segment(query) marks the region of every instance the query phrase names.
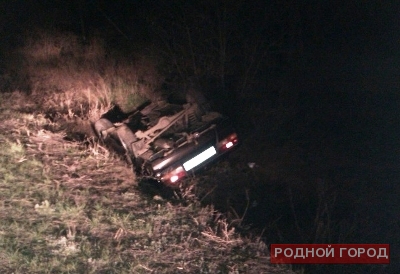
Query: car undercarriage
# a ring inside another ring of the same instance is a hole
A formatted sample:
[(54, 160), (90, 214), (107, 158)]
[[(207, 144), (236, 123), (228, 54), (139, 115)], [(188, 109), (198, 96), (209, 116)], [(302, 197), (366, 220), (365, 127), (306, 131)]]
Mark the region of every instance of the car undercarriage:
[(116, 106), (107, 112), (93, 125), (98, 136), (105, 141), (110, 138), (117, 140), (124, 148), (134, 167), (136, 174), (151, 177), (171, 187), (177, 187), (182, 178), (188, 176), (232, 149), (238, 144), (238, 137), (229, 119), (220, 113), (210, 110), (209, 104), (189, 99), (183, 104), (173, 104), (163, 100), (152, 102), (147, 102), (130, 113), (124, 113)]

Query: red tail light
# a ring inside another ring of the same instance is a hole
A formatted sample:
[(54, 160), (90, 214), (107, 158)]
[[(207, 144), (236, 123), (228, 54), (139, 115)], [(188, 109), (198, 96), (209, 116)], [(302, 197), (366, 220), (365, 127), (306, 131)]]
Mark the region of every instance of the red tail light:
[(225, 151), (235, 146), (238, 142), (238, 137), (236, 133), (233, 133), (221, 141), (219, 142), (218, 147), (220, 151)]
[(186, 176), (186, 172), (182, 166), (179, 166), (179, 167), (169, 172), (163, 176), (161, 178), (162, 181), (167, 184), (173, 186), (177, 186), (179, 180)]

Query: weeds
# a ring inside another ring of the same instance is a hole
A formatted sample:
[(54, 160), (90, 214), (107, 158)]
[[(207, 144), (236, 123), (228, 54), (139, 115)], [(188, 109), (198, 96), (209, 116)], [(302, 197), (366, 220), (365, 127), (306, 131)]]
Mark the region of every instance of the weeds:
[[(217, 167), (218, 176), (211, 179), (204, 176), (213, 187), (199, 187), (201, 179), (194, 178), (175, 194), (173, 206), (170, 200), (154, 194), (148, 199), (137, 191), (137, 185), (131, 167), (97, 141), (91, 133), (90, 124), (115, 103), (128, 112), (148, 98), (155, 99), (162, 80), (156, 69), (157, 64), (149, 58), (132, 55), (130, 60), (117, 59), (112, 52), (107, 52), (105, 42), (99, 39), (92, 39), (87, 45), (83, 44), (71, 33), (54, 33), (37, 30), (28, 35), (27, 43), (15, 53), (24, 61), (18, 76), (29, 81), (30, 93), (14, 92), (0, 96), (3, 135), (0, 140), (1, 198), (3, 202), (0, 212), (3, 221), (0, 232), (1, 239), (0, 270), (18, 273), (69, 272), (106, 273), (177, 273), (246, 273), (289, 272), (269, 266), (268, 248), (260, 239), (246, 239), (235, 230), (246, 231), (245, 223), (254, 206), (254, 187), (259, 179), (256, 173), (239, 173), (223, 163)], [(326, 236), (320, 220), (316, 218), (315, 222), (318, 239)], [(227, 191), (221, 196), (219, 184), (228, 188), (244, 187), (242, 193)], [(321, 202), (319, 214), (324, 219), (329, 209)], [(213, 201), (219, 209), (227, 209), (227, 218), (214, 209)], [(322, 189), (320, 193), (322, 200), (325, 196)], [(78, 138), (74, 137), (76, 133), (83, 134)], [(215, 182), (215, 178), (225, 183)], [(8, 106), (4, 102), (13, 102)]]
[[(237, 234), (232, 226), (211, 206), (203, 207), (196, 199), (191, 188), (187, 188), (179, 198), (186, 203), (172, 203), (164, 198), (148, 199), (139, 192), (130, 166), (97, 142), (95, 138), (90, 138), (84, 143), (67, 141), (65, 132), (58, 123), (45, 118), (41, 113), (24, 114), (15, 109), (12, 113), (2, 106), (0, 117), (8, 122), (1, 125), (0, 146), (0, 198), (2, 202), (0, 206), (0, 270), (5, 273), (146, 273), (243, 273), (288, 273), (290, 271), (269, 266), (268, 248), (258, 240), (246, 239)], [(17, 95), (9, 96), (7, 100), (19, 100)], [(55, 132), (43, 128), (54, 128)]]
[[(9, 91), (17, 89), (30, 94), (30, 101), (44, 109), (54, 117), (87, 119), (91, 121), (97, 120), (102, 113), (114, 104), (120, 105), (123, 110), (130, 111), (147, 99), (156, 96), (156, 90), (160, 87), (162, 78), (157, 72), (155, 63), (148, 58), (132, 54), (129, 60), (105, 49), (108, 47), (102, 39), (94, 37), (84, 44), (75, 34), (66, 32), (56, 32), (40, 29), (28, 30), (24, 35), (24, 44), (20, 47), (16, 48), (12, 54), (18, 61), (11, 61), (7, 63), (7, 69), (15, 72), (13, 79), (14, 85), (10, 83)], [(25, 88), (20, 88), (18, 83), (26, 82)]]

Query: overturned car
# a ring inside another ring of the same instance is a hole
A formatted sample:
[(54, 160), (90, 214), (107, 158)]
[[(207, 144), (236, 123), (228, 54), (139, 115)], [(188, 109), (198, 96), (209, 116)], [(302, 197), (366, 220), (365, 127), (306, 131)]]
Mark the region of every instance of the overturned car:
[(116, 106), (105, 113), (101, 117), (94, 125), (95, 133), (105, 141), (110, 138), (119, 142), (124, 148), (128, 157), (131, 161), (137, 174), (144, 176), (149, 176), (170, 187), (179, 187), (182, 178), (189, 176), (237, 146), (239, 142), (237, 134), (229, 119), (218, 112), (211, 111), (209, 105), (203, 96), (195, 95), (187, 95), (185, 104), (174, 104), (163, 100), (155, 102), (147, 102), (130, 113), (124, 113)]

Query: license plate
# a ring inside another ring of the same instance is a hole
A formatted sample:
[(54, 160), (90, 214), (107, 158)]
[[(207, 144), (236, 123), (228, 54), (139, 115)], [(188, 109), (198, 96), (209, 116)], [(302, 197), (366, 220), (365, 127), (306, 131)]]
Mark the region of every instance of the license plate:
[(186, 171), (188, 171), (199, 165), (216, 154), (217, 153), (215, 148), (212, 146), (210, 147), (196, 156), (189, 160), (184, 163), (183, 166)]

